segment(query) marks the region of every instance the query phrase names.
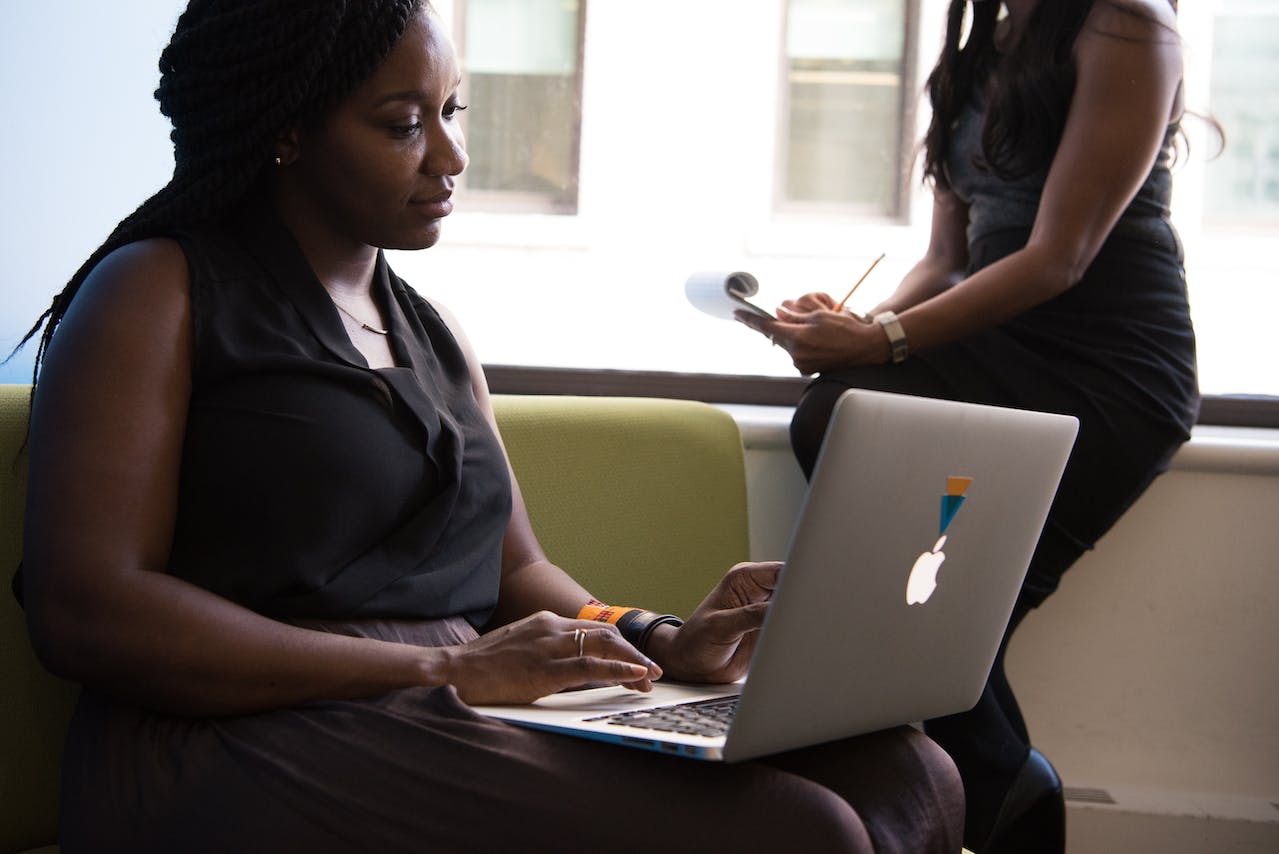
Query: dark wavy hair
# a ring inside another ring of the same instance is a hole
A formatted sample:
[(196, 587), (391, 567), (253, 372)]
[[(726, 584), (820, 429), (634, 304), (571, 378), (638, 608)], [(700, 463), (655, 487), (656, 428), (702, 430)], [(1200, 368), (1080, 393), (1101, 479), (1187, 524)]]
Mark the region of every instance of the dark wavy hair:
[(89, 273), (109, 252), (134, 241), (220, 220), (241, 203), (260, 182), (271, 160), (274, 143), (288, 128), (314, 125), (379, 67), (402, 37), (412, 16), (428, 5), (426, 0), (190, 0), (158, 62), (162, 77), (155, 93), (162, 113), (171, 120), (176, 169), (171, 180), (122, 221), (82, 265), (14, 349), (20, 349), (43, 328), (33, 370), (33, 383), (37, 381), (42, 358), (67, 308)]
[[(981, 152), (978, 165), (1005, 179), (1019, 178), (1048, 165), (1059, 145), (1077, 76), (1072, 48), (1095, 2), (1108, 2), (1127, 14), (1142, 15), (1140, 11), (1111, 0), (1044, 0), (1034, 6), (1020, 39), (1001, 57), (995, 52), (994, 37), (1001, 4), (996, 0), (950, 0), (944, 48), (925, 86), (934, 112), (924, 140), (924, 180), (946, 185), (944, 162), (954, 124), (967, 102), (981, 89), (988, 105), (981, 137)], [(963, 29), (971, 2), (972, 18), (966, 40)], [(1177, 0), (1168, 0), (1175, 11)]]

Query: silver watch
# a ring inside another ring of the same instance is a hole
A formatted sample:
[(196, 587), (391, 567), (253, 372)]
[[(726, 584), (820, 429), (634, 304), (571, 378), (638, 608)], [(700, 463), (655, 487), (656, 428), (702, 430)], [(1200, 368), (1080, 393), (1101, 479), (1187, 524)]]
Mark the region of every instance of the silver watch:
[(900, 363), (908, 357), (908, 346), (906, 334), (896, 314), (892, 311), (884, 311), (875, 315), (873, 320), (883, 328), (889, 340), (891, 351), (891, 363)]

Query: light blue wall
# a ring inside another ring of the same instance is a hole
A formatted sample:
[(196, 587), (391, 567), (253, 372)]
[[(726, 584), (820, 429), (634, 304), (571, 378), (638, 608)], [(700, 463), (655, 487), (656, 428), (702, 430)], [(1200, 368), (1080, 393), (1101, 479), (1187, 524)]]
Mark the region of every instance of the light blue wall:
[[(79, 265), (102, 241), (117, 222), (168, 180), (173, 167), (168, 125), (152, 96), (158, 81), (157, 59), (186, 0), (0, 0), (0, 185), (4, 208), (0, 231), (0, 358), (5, 357)], [(33, 342), (0, 368), (0, 382), (28, 382), (35, 349)]]

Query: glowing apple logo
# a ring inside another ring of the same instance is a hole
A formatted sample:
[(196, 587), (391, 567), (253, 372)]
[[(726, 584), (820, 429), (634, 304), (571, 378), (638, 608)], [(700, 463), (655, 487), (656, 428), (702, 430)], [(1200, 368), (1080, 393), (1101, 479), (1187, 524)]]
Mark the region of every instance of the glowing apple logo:
[(926, 603), (933, 594), (937, 586), (937, 576), (940, 568), (946, 557), (942, 549), (947, 539), (945, 532), (965, 499), (965, 494), (973, 479), (969, 477), (947, 477), (947, 492), (941, 497), (940, 536), (930, 551), (922, 553), (914, 563), (909, 574), (906, 587), (906, 602), (910, 605)]
[(909, 574), (906, 591), (906, 600), (908, 604), (922, 604), (930, 598), (937, 586), (936, 577), (942, 563), (945, 559), (945, 555), (941, 550), (947, 538), (943, 534), (930, 551), (922, 554), (917, 558)]

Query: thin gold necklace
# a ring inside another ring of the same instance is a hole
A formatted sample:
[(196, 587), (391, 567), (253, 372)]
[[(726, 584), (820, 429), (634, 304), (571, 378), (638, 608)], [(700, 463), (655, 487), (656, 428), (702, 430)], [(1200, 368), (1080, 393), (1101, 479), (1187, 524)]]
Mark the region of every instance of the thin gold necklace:
[(364, 321), (345, 307), (337, 300), (331, 297), (335, 306), (349, 317), (365, 330), (379, 335), (386, 336), (389, 334), (389, 330), (376, 327), (369, 324)]

